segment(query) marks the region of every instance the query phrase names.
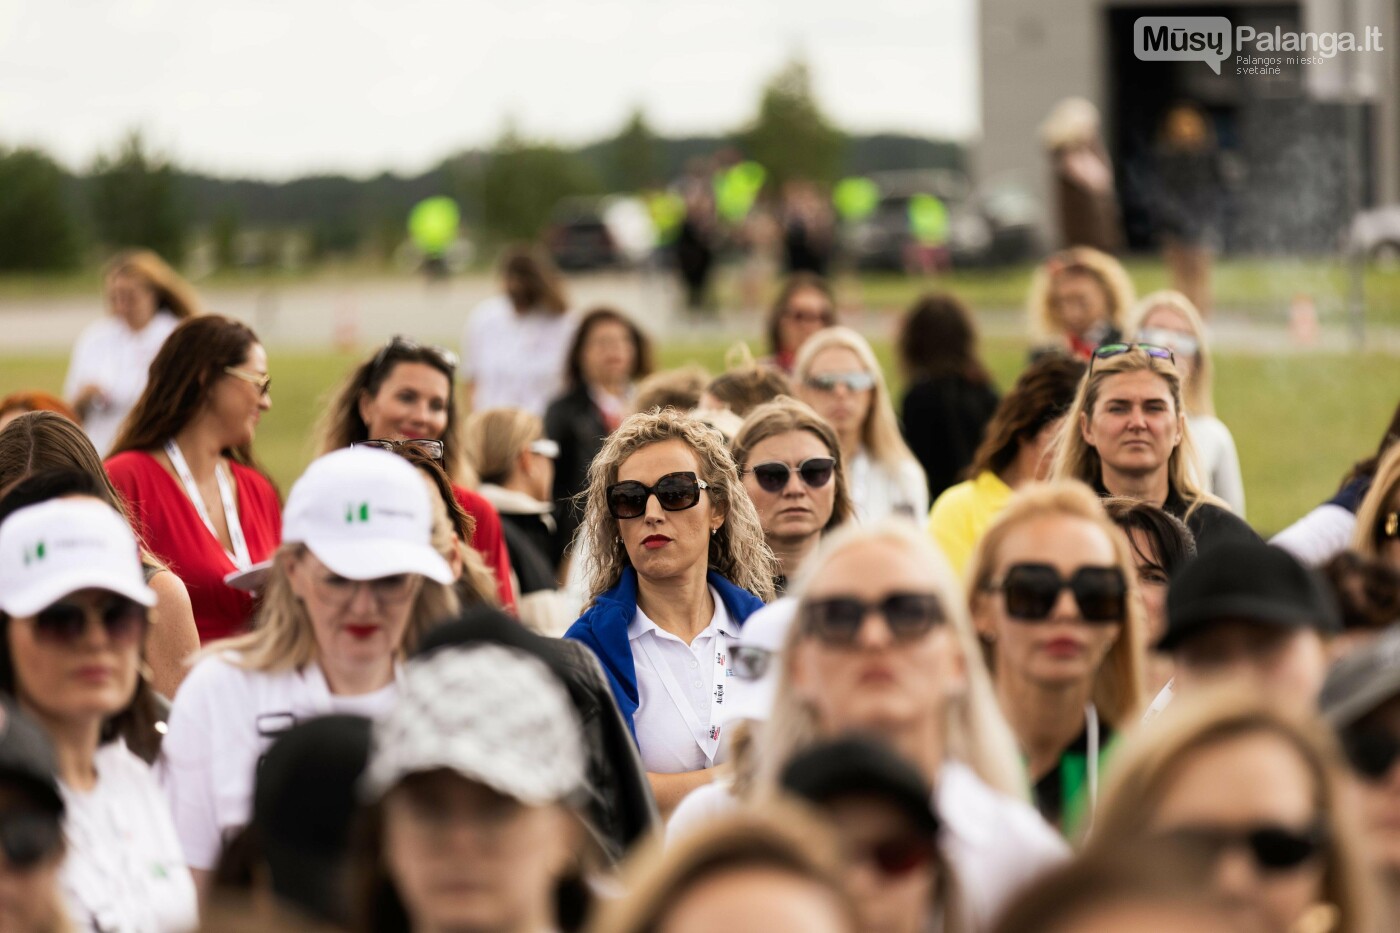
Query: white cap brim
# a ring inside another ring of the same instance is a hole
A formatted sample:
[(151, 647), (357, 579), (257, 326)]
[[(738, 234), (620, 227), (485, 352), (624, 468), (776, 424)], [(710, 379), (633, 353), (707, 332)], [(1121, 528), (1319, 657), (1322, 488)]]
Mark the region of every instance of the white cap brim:
[(80, 568), (69, 571), (53, 574), (29, 586), (0, 596), (0, 608), (11, 617), (30, 617), (70, 594), (88, 589), (104, 590), (123, 596), (149, 608), (156, 604), (156, 594), (148, 585), (128, 574), (109, 573), (97, 568)]
[(240, 591), (254, 593), (262, 591), (270, 574), (273, 564), (272, 559), (250, 565), (246, 570), (231, 572), (224, 577), (224, 583), (231, 588)]
[(333, 572), (347, 579), (364, 580), (407, 573), (419, 574), (444, 585), (449, 585), (455, 581), (452, 572), (446, 561), (429, 545), (389, 539), (373, 540), (308, 540), (304, 542), (317, 559)]
[(771, 715), (777, 692), (777, 671), (775, 666), (762, 677), (756, 680), (745, 680), (734, 678), (728, 681), (722, 715), (722, 724), (727, 725), (741, 721), (767, 721)]

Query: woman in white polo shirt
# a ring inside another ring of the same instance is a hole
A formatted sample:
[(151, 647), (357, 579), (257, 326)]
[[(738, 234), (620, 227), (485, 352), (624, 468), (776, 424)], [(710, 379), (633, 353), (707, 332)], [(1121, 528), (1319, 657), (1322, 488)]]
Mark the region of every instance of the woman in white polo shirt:
[(631, 415), (609, 439), (591, 466), (582, 534), (588, 535), (590, 605), (565, 635), (587, 644), (599, 657), (621, 712), (635, 736), (659, 807), (666, 814), (688, 791), (709, 781), (719, 756), (725, 693), (730, 672), (726, 639), (737, 635), (746, 618), (772, 597), (777, 562), (765, 543), (762, 525), (721, 435), (706, 424), (670, 409)]
[(354, 448), (334, 452), (315, 461), (293, 487), (285, 509), (283, 542), (269, 570), (260, 611), (253, 632), (211, 646), (183, 683), (175, 699), (163, 752), (165, 782), (186, 859), (201, 887), (217, 863), (225, 837), (248, 822), (256, 764), (274, 737), (300, 721), (329, 713), (353, 713), (375, 719), (388, 711), (396, 696), (397, 662), (429, 625), (455, 612), (451, 570), (431, 544), (432, 513), (427, 489), (415, 469), (400, 457), (376, 449)]
[(120, 739), (126, 721), (141, 715), (147, 692), (140, 680), (141, 650), (155, 593), (146, 585), (135, 539), (125, 521), (107, 504), (89, 496), (55, 499), (17, 510), (0, 523), (0, 690), (11, 695), (47, 732), (55, 748), (67, 850), (59, 881), (73, 929), (157, 933), (193, 930), (197, 924), (196, 896), (165, 801), (152, 771)]

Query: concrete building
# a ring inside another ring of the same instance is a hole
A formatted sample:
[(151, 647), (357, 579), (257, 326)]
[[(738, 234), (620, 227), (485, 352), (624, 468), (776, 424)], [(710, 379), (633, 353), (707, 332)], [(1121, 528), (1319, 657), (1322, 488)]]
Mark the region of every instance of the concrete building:
[[(1155, 243), (1152, 214), (1153, 156), (1160, 119), (1173, 103), (1187, 99), (1203, 107), (1217, 135), (1229, 178), (1227, 249), (1322, 251), (1334, 247), (1353, 206), (1400, 203), (1400, 3), (1395, 0), (1243, 0), (1165, 4), (1148, 0), (980, 0), (981, 101), (983, 134), (977, 148), (976, 168), (982, 184), (1012, 183), (1031, 191), (1043, 208), (1045, 242), (1053, 247), (1054, 194), (1049, 163), (1039, 141), (1039, 126), (1057, 102), (1078, 95), (1096, 104), (1103, 115), (1105, 143), (1113, 163), (1130, 248), (1147, 249)], [(1234, 59), (1224, 61), (1219, 76), (1204, 62), (1139, 61), (1133, 50), (1133, 24), (1139, 16), (1227, 16), (1235, 28), (1247, 25), (1259, 31), (1351, 31), (1363, 36), (1367, 26), (1379, 28), (1384, 51), (1341, 54), (1322, 64), (1286, 64), (1276, 75), (1241, 74)]]

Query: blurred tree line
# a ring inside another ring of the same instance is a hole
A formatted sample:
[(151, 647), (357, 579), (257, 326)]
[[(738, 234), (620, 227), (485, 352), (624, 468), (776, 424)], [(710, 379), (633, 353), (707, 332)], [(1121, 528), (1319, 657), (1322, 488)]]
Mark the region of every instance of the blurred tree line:
[(641, 108), (633, 109), (616, 135), (575, 149), (523, 137), (510, 122), (490, 149), (459, 152), (416, 177), (385, 173), (366, 178), (331, 175), (307, 176), (283, 182), (220, 178), (181, 170), (133, 130), (79, 174), (71, 173), (39, 150), (0, 148), (0, 271), (62, 271), (116, 248), (145, 245), (179, 264), (197, 231), (220, 267), (256, 261), (247, 244), (252, 231), (294, 233), (303, 239), (310, 262), (339, 256), (387, 260), (402, 241), (407, 213), (421, 199), (442, 193), (455, 198), (475, 239), (483, 245), (538, 235), (555, 204), (564, 197), (662, 188), (698, 162), (729, 147), (764, 165), (775, 188), (793, 177), (829, 183), (843, 176), (910, 168), (965, 168), (965, 150), (960, 143), (896, 134), (849, 136), (831, 123), (819, 106), (806, 65), (797, 60), (784, 67), (762, 90), (754, 119), (727, 135), (666, 137), (653, 130)]

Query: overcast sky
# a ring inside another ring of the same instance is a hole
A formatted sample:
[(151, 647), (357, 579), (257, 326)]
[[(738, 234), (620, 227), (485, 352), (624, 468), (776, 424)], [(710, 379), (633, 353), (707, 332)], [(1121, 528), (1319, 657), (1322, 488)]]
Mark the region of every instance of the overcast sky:
[(643, 106), (654, 126), (667, 133), (720, 133), (752, 116), (761, 84), (795, 52), (804, 54), (814, 70), (818, 96), (835, 122), (850, 130), (893, 130), (963, 138), (977, 131), (976, 0), (267, 0), (0, 0), (0, 145), (37, 144), (71, 167), (81, 168), (134, 125), (185, 166), (219, 173), (280, 178), (311, 171), (421, 171), (452, 151), (490, 143), (510, 115), (526, 135), (573, 143), (611, 135), (635, 105)]

